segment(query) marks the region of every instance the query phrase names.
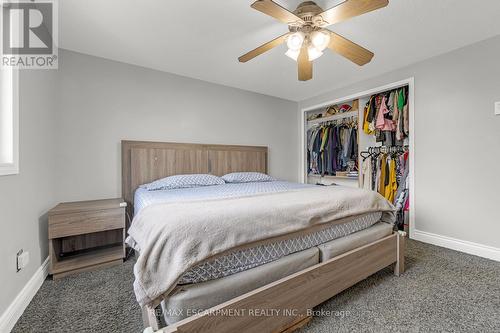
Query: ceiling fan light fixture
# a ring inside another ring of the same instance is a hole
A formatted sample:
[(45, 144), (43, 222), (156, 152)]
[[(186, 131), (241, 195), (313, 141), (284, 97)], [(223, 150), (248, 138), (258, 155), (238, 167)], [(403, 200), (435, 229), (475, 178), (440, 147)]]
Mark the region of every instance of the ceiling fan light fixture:
[(317, 49), (316, 47), (310, 46), (308, 49), (308, 57), (309, 61), (313, 61), (317, 59), (323, 55), (323, 52)]
[(373, 59), (374, 53), (332, 31), (325, 28), (326, 27), (375, 10), (385, 7), (389, 4), (389, 0), (338, 0), (337, 5), (325, 11), (313, 1), (305, 1), (299, 4), (293, 12), (286, 9), (272, 0), (255, 0), (251, 7), (279, 21), (288, 25), (288, 32), (250, 51), (238, 58), (239, 62), (244, 63), (286, 42), (288, 49), (286, 55), (296, 61), (298, 66), (298, 81), (307, 81), (313, 78), (313, 61), (321, 56), (324, 50), (328, 48), (360, 66), (367, 64)]
[(292, 50), (290, 49), (284, 54), (295, 61), (297, 61), (300, 51), (301, 50)]
[(305, 38), (305, 35), (301, 32), (297, 32), (292, 34), (287, 38), (287, 45), (290, 50), (298, 51), (301, 48)]
[[(319, 49), (312, 44), (310, 44), (307, 48), (308, 55), (308, 59), (309, 61), (313, 61), (317, 59), (323, 55), (323, 51)], [(300, 47), (299, 49), (295, 49), (289, 48), (285, 54), (287, 56), (295, 61), (297, 61), (300, 53)]]
[(330, 42), (330, 35), (331, 34), (320, 31), (314, 31), (311, 35), (311, 42), (314, 47), (320, 51), (321, 51), (325, 50), (328, 46)]

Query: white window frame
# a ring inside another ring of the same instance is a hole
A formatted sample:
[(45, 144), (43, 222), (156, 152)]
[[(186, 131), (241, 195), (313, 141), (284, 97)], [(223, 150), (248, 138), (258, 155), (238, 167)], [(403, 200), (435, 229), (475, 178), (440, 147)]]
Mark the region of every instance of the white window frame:
[[(11, 98), (11, 103), (6, 104), (0, 100), (0, 107), (7, 107), (7, 112), (11, 112), (12, 118), (12, 132), (13, 136), (11, 142), (6, 143), (0, 140), (0, 145), (7, 144), (12, 145), (12, 157), (10, 161), (6, 162), (0, 160), (0, 176), (19, 174), (19, 74), (17, 69), (1, 69), (4, 70), (12, 70), (12, 79), (10, 88), (4, 93)], [(2, 84), (0, 96), (3, 96), (4, 92), (3, 82)], [(4, 110), (0, 114), (1, 117)]]

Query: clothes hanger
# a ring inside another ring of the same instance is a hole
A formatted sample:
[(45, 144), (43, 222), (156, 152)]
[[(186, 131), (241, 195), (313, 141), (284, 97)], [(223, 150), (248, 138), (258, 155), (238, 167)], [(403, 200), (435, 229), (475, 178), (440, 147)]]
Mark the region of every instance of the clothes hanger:
[(360, 155), (363, 159), (363, 161), (364, 161), (371, 156), (371, 153), (364, 151), (360, 153)]

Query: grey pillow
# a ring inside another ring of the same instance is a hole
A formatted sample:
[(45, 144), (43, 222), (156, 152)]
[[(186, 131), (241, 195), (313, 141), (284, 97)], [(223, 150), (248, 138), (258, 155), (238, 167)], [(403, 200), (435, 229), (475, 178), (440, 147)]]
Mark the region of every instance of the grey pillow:
[(175, 175), (160, 179), (148, 184), (145, 184), (141, 186), (149, 191), (162, 190), (185, 188), (190, 188), (215, 185), (219, 185), (226, 184), (222, 178), (213, 175), (205, 174), (189, 174), (187, 175)]
[(238, 183), (259, 182), (265, 182), (274, 181), (276, 180), (272, 177), (266, 174), (257, 172), (236, 172), (234, 173), (230, 173), (225, 175), (221, 177), (226, 183)]

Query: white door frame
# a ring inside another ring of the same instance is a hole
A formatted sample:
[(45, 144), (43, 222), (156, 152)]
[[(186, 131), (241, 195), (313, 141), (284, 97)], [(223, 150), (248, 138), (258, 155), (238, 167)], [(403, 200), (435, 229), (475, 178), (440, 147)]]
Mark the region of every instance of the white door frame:
[[(410, 131), (409, 135), (410, 163), (410, 188), (409, 193), (410, 207), (409, 228), (410, 238), (413, 238), (413, 234), (415, 229), (415, 181), (415, 130), (414, 121), (415, 109), (414, 86), (414, 76), (410, 78), (388, 84), (347, 96), (328, 101), (315, 105), (300, 109), (300, 144), (301, 142), (299, 157), (300, 158), (299, 165), (299, 181), (305, 183), (307, 178), (306, 171), (306, 149), (305, 144), (306, 128), (305, 113), (314, 110), (332, 105), (365, 97), (382, 92), (407, 85), (409, 86), (409, 91), (408, 95), (409, 101), (409, 113), (410, 117), (409, 122)], [(363, 106), (359, 104), (360, 112)]]

